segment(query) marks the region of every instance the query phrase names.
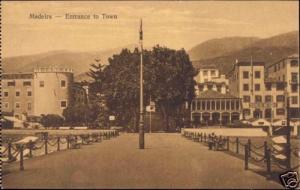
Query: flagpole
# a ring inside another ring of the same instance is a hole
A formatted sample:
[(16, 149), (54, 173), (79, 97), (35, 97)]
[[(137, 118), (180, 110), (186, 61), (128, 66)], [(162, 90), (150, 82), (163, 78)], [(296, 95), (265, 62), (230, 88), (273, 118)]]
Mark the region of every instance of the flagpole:
[(152, 113), (151, 104), (151, 94), (150, 97), (150, 104), (149, 102), (150, 108), (150, 126), (149, 133), (153, 132), (152, 131), (151, 120), (151, 111)]
[(139, 129), (139, 149), (144, 149), (144, 130), (143, 113), (143, 37), (142, 24), (142, 20), (141, 18), (140, 25), (140, 112)]

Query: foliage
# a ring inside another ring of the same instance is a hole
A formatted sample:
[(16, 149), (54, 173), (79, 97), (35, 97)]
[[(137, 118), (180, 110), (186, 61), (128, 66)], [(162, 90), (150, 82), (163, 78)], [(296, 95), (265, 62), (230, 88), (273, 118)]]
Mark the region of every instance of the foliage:
[(63, 111), (63, 115), (65, 118), (65, 122), (68, 124), (74, 125), (83, 124), (89, 125), (90, 123), (94, 123), (95, 119), (96, 120), (99, 113), (99, 106), (96, 104), (76, 104), (74, 105), (69, 106)]
[(64, 118), (58, 115), (54, 114), (48, 114), (46, 115), (42, 115), (41, 121), (40, 121), (43, 126), (47, 128), (48, 127), (58, 127), (62, 125), (64, 121)]
[[(157, 109), (162, 115), (164, 119), (166, 130), (169, 130), (170, 118), (174, 118), (174, 123), (178, 124), (182, 115), (182, 108), (185, 101), (191, 101), (194, 96), (194, 82), (193, 78), (196, 74), (194, 69), (185, 50), (173, 50), (165, 47), (155, 46), (151, 51), (143, 50), (144, 80), (144, 105), (148, 105), (150, 96), (157, 104)], [(104, 95), (104, 100), (108, 110), (108, 115), (115, 115), (117, 119), (116, 125), (124, 126), (130, 124), (136, 131), (139, 118), (139, 111), (140, 57), (140, 53), (137, 48), (132, 52), (127, 49), (123, 49), (120, 54), (114, 55), (109, 59), (109, 65), (104, 67), (93, 65), (89, 75), (95, 80), (90, 86), (93, 97), (98, 97), (94, 94), (100, 93)], [(101, 81), (101, 86), (98, 82)]]
[(12, 129), (13, 127), (13, 122), (5, 119), (2, 119), (1, 124), (1, 129)]

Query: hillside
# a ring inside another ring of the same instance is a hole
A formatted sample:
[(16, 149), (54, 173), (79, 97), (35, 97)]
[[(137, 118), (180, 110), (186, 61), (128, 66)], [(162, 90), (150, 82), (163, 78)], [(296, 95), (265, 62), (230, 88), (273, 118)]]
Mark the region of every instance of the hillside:
[(259, 40), (259, 38), (251, 37), (225, 37), (227, 38), (212, 39), (204, 42), (194, 47), (188, 52), (191, 60), (199, 60), (212, 58), (220, 56), (233, 51), (239, 50), (248, 46)]
[[(73, 68), (75, 76), (75, 80), (89, 80), (89, 77), (84, 74), (89, 70), (90, 64), (95, 63), (95, 59), (101, 59), (102, 64), (108, 64), (108, 58), (115, 54), (120, 52), (124, 47), (103, 51), (87, 52), (73, 52), (64, 50), (32, 55), (20, 56), (17, 57), (3, 58), (2, 63), (2, 67), (4, 72), (8, 73), (19, 72), (31, 72), (36, 67), (45, 67), (54, 66), (58, 67)], [(129, 45), (125, 48), (133, 49), (136, 47), (133, 45)]]
[(298, 39), (299, 31), (295, 31), (279, 35), (264, 39), (259, 40), (255, 42), (247, 47), (231, 52), (212, 58), (204, 59), (196, 61), (193, 61), (193, 65), (197, 68), (201, 67), (203, 65), (213, 65), (220, 69), (221, 72), (226, 74), (232, 67), (232, 65), (237, 58), (240, 61), (249, 61), (252, 55), (254, 61), (262, 61), (268, 64), (272, 63), (292, 54), (298, 53), (299, 48), (298, 43)]

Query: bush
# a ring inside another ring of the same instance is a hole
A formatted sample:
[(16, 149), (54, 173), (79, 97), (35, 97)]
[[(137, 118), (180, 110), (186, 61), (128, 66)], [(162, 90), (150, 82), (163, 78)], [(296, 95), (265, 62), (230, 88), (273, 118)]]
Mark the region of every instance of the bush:
[(55, 114), (49, 114), (45, 115), (42, 115), (41, 122), (42, 125), (47, 128), (48, 127), (58, 127), (62, 125), (64, 121), (63, 117), (60, 116)]
[(13, 122), (8, 120), (4, 120), (4, 118), (1, 122), (1, 128), (4, 129), (12, 129), (13, 127)]

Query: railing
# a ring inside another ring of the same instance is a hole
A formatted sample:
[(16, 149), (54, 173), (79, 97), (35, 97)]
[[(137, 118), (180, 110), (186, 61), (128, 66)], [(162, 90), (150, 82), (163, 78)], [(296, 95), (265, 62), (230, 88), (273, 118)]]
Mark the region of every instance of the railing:
[[(261, 145), (256, 145), (252, 143), (250, 139), (243, 143), (239, 137), (231, 138), (229, 137), (217, 136), (211, 133), (200, 132), (190, 131), (183, 131), (182, 134), (183, 136), (196, 142), (203, 143), (208, 146), (209, 150), (221, 150), (228, 151), (232, 152), (237, 155), (243, 155), (244, 162), (244, 166), (245, 170), (249, 169), (249, 162), (262, 166), (265, 170), (267, 174), (267, 179), (269, 178), (272, 171), (272, 167), (276, 167), (282, 170), (288, 170), (286, 161), (283, 161), (275, 157), (284, 154), (286, 150), (278, 151), (271, 145), (268, 145), (267, 140)], [(300, 148), (292, 148), (292, 154), (297, 157), (300, 158), (299, 150)], [(289, 169), (294, 170), (300, 167), (300, 165), (298, 165)], [(242, 147), (244, 151), (240, 151)]]
[(41, 136), (35, 140), (32, 140), (28, 137), (16, 142), (9, 141), (6, 145), (3, 146), (4, 150), (1, 152), (2, 158), (7, 155), (7, 161), (2, 161), (5, 163), (10, 163), (19, 160), (20, 164), (20, 170), (24, 170), (24, 155), (31, 159), (33, 156), (33, 152), (37, 150), (44, 149), (44, 153), (46, 156), (49, 152), (49, 147), (55, 147), (56, 151), (61, 151), (61, 145), (66, 145), (66, 149), (77, 149), (81, 147), (81, 145), (85, 145), (100, 142), (103, 140), (107, 140), (113, 137), (119, 136), (119, 132), (116, 130), (106, 130), (108, 131), (95, 132), (87, 134), (77, 134), (49, 136), (47, 132), (43, 132), (36, 135)]

